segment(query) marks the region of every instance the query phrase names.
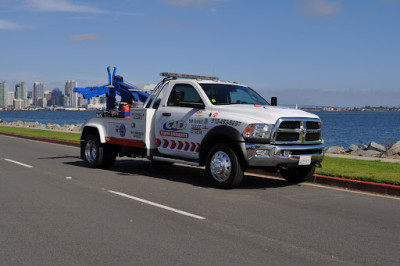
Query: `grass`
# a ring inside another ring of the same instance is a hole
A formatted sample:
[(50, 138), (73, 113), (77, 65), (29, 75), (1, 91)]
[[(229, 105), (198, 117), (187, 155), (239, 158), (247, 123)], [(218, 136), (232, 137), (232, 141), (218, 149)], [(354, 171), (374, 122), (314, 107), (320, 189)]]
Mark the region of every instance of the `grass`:
[(376, 160), (363, 160), (342, 158), (330, 157), (325, 157), (322, 163), (322, 168), (317, 168), (316, 173), (317, 174), (358, 180), (400, 185), (400, 163), (383, 162)]
[[(376, 160), (362, 160), (331, 157), (325, 157), (322, 163), (323, 168), (317, 168), (316, 174), (353, 179), (358, 180), (392, 184), (400, 185), (400, 163), (395, 163), (383, 162)], [(0, 132), (11, 133), (19, 135), (24, 135), (28, 136), (60, 140), (78, 142), (80, 141), (80, 133), (69, 133), (27, 128), (10, 127), (0, 126)]]
[(61, 132), (45, 130), (28, 128), (10, 127), (4, 126), (0, 126), (0, 132), (9, 133), (20, 135), (50, 139), (62, 140), (65, 141), (80, 142), (80, 133), (73, 133)]

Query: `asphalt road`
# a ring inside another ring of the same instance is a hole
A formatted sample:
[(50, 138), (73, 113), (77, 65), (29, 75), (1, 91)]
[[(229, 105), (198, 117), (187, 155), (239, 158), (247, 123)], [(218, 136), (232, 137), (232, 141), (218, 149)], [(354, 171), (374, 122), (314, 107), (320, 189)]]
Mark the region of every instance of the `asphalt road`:
[(108, 170), (86, 168), (79, 158), (79, 148), (0, 136), (0, 265), (326, 265), (334, 264), (367, 265), (400, 265), (400, 199), (356, 193), (315, 186), (309, 184), (289, 185), (282, 180), (247, 175), (242, 186), (233, 190), (221, 190), (210, 187), (201, 169), (183, 166), (155, 166), (145, 160), (119, 159), (114, 167)]

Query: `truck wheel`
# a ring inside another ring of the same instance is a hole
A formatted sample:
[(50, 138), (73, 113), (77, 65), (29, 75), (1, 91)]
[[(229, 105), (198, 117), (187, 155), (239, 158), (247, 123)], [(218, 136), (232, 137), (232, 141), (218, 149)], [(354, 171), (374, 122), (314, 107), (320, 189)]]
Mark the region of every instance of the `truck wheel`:
[(236, 186), (240, 184), (243, 178), (243, 169), (236, 154), (233, 149), (226, 144), (219, 144), (212, 147), (207, 156), (206, 165), (206, 169), (207, 175), (211, 183), (217, 187), (222, 188), (230, 188)]
[(312, 167), (302, 168), (293, 169), (281, 170), (280, 172), (282, 176), (287, 182), (294, 183), (300, 183), (305, 181), (309, 179), (313, 176), (315, 170), (315, 166), (310, 166)]
[(101, 145), (97, 137), (93, 135), (88, 135), (84, 142), (83, 149), (83, 157), (85, 162), (88, 167), (95, 168), (105, 168), (110, 167), (114, 164), (116, 156), (114, 149), (107, 145)]

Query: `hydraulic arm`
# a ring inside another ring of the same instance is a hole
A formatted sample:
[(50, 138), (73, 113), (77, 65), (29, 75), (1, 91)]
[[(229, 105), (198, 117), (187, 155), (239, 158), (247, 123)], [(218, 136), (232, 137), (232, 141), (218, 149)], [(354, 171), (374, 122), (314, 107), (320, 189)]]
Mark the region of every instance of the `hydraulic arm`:
[(74, 88), (74, 92), (81, 93), (85, 99), (89, 99), (93, 97), (98, 97), (105, 94), (107, 102), (106, 103), (106, 110), (109, 111), (115, 108), (116, 95), (120, 95), (121, 98), (121, 102), (124, 102), (128, 104), (131, 104), (138, 101), (145, 102), (149, 96), (149, 94), (136, 87), (135, 86), (124, 81), (122, 76), (115, 75), (116, 71), (116, 67), (114, 67), (112, 75), (111, 74), (110, 67), (107, 67), (109, 83), (105, 85), (101, 86), (90, 87), (80, 88)]

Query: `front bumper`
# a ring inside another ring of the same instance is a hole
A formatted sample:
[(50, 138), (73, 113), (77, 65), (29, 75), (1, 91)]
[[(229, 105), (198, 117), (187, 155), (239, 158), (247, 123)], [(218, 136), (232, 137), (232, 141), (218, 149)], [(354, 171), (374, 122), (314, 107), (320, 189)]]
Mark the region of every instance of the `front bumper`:
[(261, 144), (245, 143), (246, 155), (248, 166), (271, 167), (275, 167), (279, 165), (286, 166), (294, 165), (298, 165), (301, 156), (311, 156), (311, 164), (317, 164), (322, 162), (324, 156), (323, 152), (324, 144), (312, 145), (279, 145)]

